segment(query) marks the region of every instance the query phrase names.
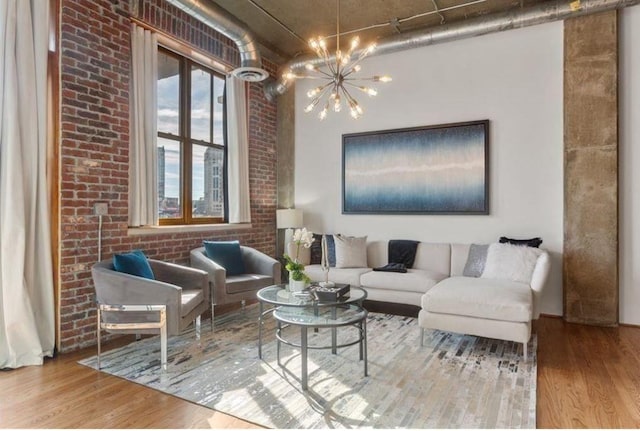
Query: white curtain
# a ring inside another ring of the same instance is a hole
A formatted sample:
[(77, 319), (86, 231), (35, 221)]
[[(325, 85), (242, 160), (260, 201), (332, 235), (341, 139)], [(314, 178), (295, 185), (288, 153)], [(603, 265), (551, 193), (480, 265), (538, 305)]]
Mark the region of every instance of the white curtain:
[(0, 5), (0, 369), (42, 364), (44, 356), (52, 356), (55, 340), (55, 323), (49, 209), (46, 174), (47, 55), (48, 51), (49, 0), (1, 0)]
[(157, 59), (157, 35), (150, 31), (132, 24), (131, 36), (132, 56), (131, 115), (131, 129), (129, 163), (129, 175), (130, 179), (129, 196), (129, 226), (158, 225), (157, 168)]
[(226, 111), (228, 158), (228, 182), (229, 210), (229, 223), (247, 223), (251, 221), (249, 177), (249, 163), (247, 115), (245, 82), (229, 74), (226, 79)]

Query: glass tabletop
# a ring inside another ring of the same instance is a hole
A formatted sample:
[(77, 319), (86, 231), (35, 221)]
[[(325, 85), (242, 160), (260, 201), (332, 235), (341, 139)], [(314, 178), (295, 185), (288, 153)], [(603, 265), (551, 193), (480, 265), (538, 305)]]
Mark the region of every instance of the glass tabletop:
[(301, 326), (320, 327), (333, 327), (350, 325), (361, 321), (367, 317), (367, 311), (356, 305), (340, 305), (340, 306), (329, 308), (309, 308), (290, 306), (283, 306), (276, 309), (273, 313), (274, 318), (284, 323)]
[(324, 306), (329, 306), (341, 304), (348, 304), (362, 302), (367, 296), (366, 291), (359, 287), (351, 286), (349, 293), (338, 298), (334, 301), (317, 301), (307, 288), (301, 292), (291, 292), (287, 290), (287, 284), (280, 284), (267, 287), (262, 289), (257, 292), (258, 299), (262, 302), (280, 306), (306, 307), (311, 305)]

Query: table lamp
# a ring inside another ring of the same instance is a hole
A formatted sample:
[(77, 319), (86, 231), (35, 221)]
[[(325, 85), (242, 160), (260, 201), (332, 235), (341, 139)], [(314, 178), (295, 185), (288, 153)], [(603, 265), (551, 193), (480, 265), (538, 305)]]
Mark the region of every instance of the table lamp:
[(284, 236), (285, 252), (287, 249), (287, 245), (291, 242), (293, 235), (293, 229), (303, 227), (303, 213), (301, 209), (288, 208), (290, 209), (278, 209), (276, 212), (276, 219), (277, 229), (285, 229), (285, 238)]

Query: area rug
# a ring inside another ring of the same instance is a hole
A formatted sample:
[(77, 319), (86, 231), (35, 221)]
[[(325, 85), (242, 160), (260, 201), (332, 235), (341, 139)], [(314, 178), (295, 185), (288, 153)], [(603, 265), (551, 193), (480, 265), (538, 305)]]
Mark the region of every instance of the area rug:
[[(417, 319), (370, 312), (367, 322), (369, 377), (364, 377), (357, 345), (341, 349), (333, 356), (329, 350), (309, 350), (309, 391), (300, 389), (300, 351), (284, 345), (281, 351), (282, 368), (277, 364), (273, 318), (266, 318), (262, 361), (257, 355), (257, 307), (251, 306), (244, 311), (216, 317), (214, 332), (203, 322), (202, 338), (197, 342), (193, 330), (168, 340), (169, 371), (160, 371), (159, 338), (151, 337), (105, 353), (102, 357), (102, 371), (269, 428), (536, 428), (536, 337), (529, 342), (530, 358), (525, 362), (516, 343), (435, 331), (425, 331), (424, 347), (420, 347)], [(309, 344), (329, 343), (330, 332), (321, 329), (316, 333), (309, 331)], [(337, 342), (346, 341), (356, 336), (354, 328), (340, 328)], [(79, 362), (95, 369), (96, 357)], [(295, 340), (299, 333), (294, 327), (285, 335)]]

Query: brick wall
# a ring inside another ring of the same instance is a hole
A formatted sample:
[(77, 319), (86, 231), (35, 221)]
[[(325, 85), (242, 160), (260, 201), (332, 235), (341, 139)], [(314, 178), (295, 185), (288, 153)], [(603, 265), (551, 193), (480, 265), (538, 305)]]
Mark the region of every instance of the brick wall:
[[(128, 208), (129, 98), (130, 72), (130, 21), (114, 11), (114, 3), (110, 0), (61, 0), (61, 98), (60, 191), (60, 247), (61, 300), (60, 309), (60, 345), (62, 351), (69, 351), (95, 343), (95, 316), (94, 293), (90, 270), (98, 255), (97, 241), (98, 217), (91, 215), (95, 201), (108, 201), (110, 214), (103, 218), (102, 256), (107, 259), (114, 253), (140, 248), (153, 258), (182, 263), (187, 263), (190, 250), (200, 245), (203, 239), (237, 239), (272, 256), (275, 252), (276, 170), (276, 106), (264, 98), (261, 83), (249, 84), (249, 105), (250, 197), (252, 209), (252, 229), (134, 236), (127, 234)], [(239, 65), (239, 53), (230, 40), (160, 0), (145, 0), (138, 16), (150, 24), (231, 64)], [(277, 66), (264, 60), (264, 66), (274, 76)]]

